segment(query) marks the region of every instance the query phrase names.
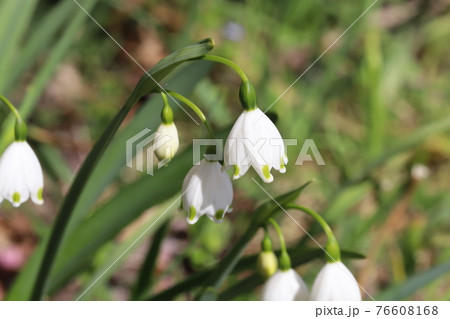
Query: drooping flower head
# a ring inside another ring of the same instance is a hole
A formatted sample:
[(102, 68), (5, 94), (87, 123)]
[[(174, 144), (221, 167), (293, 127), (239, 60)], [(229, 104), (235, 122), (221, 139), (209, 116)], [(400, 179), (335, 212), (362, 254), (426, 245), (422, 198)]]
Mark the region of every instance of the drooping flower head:
[(159, 161), (169, 161), (176, 155), (179, 145), (178, 131), (173, 121), (172, 123), (168, 124), (163, 123), (158, 127), (157, 131), (157, 135), (155, 141), (154, 140), (155, 146), (155, 154)]
[(288, 161), (283, 140), (278, 130), (271, 120), (256, 106), (256, 99), (253, 87), (248, 83), (241, 85), (241, 103), (245, 105), (243, 113), (239, 117), (232, 128), (226, 142), (224, 152), (224, 161), (226, 169), (233, 167), (234, 169), (233, 179), (237, 179), (244, 175), (248, 170), (251, 165), (265, 183), (269, 183), (273, 181), (273, 177), (270, 172), (272, 168), (284, 173), (286, 170), (285, 166)]
[(289, 301), (300, 300), (304, 301), (309, 300), (309, 294), (308, 289), (305, 283), (301, 277), (292, 269), (286, 270), (279, 270), (272, 276), (267, 280), (263, 287), (261, 294), (261, 300), (266, 301)]
[(161, 93), (164, 103), (161, 113), (161, 123), (156, 132), (157, 134), (156, 138), (154, 141), (155, 154), (159, 161), (163, 162), (169, 162), (174, 156), (178, 149), (179, 145), (178, 131), (173, 120), (173, 112), (169, 104), (167, 97), (165, 93)]
[(210, 219), (218, 223), (221, 222), (225, 214), (231, 211), (231, 207), (233, 196), (233, 190), (230, 178), (222, 168), (221, 164), (216, 161), (210, 161), (203, 159), (196, 165), (191, 168), (184, 180), (182, 188), (182, 203), (181, 207), (183, 211), (187, 213), (187, 222), (194, 225), (201, 216), (206, 214)]
[(34, 152), (27, 142), (23, 141), (15, 141), (6, 149), (0, 160), (0, 203), (5, 199), (11, 202), (14, 207), (18, 207), (24, 202), (31, 198), (33, 202), (39, 205), (43, 203), (43, 173), (39, 161)]
[(322, 268), (314, 282), (311, 293), (311, 300), (316, 301), (361, 301), (361, 293), (357, 282), (355, 278), (346, 266), (342, 262), (338, 261), (339, 262), (329, 262)]

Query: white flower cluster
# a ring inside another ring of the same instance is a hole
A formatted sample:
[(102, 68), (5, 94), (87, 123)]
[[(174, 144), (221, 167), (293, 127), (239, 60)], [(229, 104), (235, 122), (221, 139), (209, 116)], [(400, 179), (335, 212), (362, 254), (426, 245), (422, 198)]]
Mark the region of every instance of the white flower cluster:
[(270, 171), (273, 168), (283, 173), (286, 171), (287, 158), (283, 141), (279, 132), (272, 122), (259, 108), (252, 110), (245, 110), (239, 117), (231, 130), (226, 142), (224, 152), (224, 167), (217, 161), (210, 162), (204, 159), (194, 166), (187, 175), (183, 183), (182, 192), (182, 209), (187, 215), (187, 221), (192, 224), (205, 214), (216, 222), (221, 222), (225, 214), (231, 211), (233, 192), (231, 181), (225, 170), (234, 167), (233, 179), (237, 179), (244, 175), (251, 165), (262, 179), (268, 183), (274, 181)]
[(286, 301), (301, 300), (305, 301), (309, 300), (314, 301), (361, 301), (361, 296), (358, 283), (350, 271), (342, 262), (338, 262), (328, 263), (323, 267), (314, 281), (311, 293), (309, 293), (307, 286), (299, 275), (292, 269), (285, 271), (279, 270), (267, 280), (262, 290), (261, 297), (262, 301)]
[(43, 203), (43, 186), (44, 184), (42, 168), (37, 157), (32, 149), (26, 141), (15, 141), (8, 147), (0, 158), (0, 203), (5, 199), (11, 202), (14, 207), (18, 207), (30, 198), (35, 203), (39, 205)]

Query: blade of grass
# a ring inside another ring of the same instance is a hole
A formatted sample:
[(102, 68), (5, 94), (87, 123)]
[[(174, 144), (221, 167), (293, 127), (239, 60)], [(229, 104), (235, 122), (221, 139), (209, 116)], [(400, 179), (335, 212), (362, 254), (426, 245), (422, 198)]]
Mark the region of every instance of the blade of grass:
[(395, 300), (403, 300), (409, 297), (419, 289), (424, 287), (441, 276), (450, 272), (450, 262), (447, 262), (440, 265), (434, 267), (428, 270), (410, 277), (406, 282), (393, 286), (389, 288), (377, 296), (376, 300), (382, 301)]
[(3, 0), (0, 9), (0, 41), (2, 49), (0, 51), (0, 78), (0, 92), (5, 92), (5, 82), (9, 80), (9, 75), (11, 70), (15, 68), (16, 64), (13, 60), (14, 60), (17, 53), (20, 52), (20, 41), (25, 33), (32, 19), (33, 13), (38, 3), (38, 0)]
[[(24, 120), (28, 119), (28, 118), (35, 107), (47, 84), (56, 69), (65, 56), (68, 51), (74, 43), (74, 39), (79, 32), (83, 22), (85, 21), (87, 17), (85, 13), (81, 11), (77, 11), (70, 23), (56, 44), (52, 49), (50, 55), (43, 66), (39, 71), (37, 75), (29, 86), (26, 94), (20, 105), (19, 110)], [(0, 136), (0, 152), (3, 151), (13, 138), (13, 131), (14, 121), (10, 116), (4, 124)], [(98, 0), (93, 0), (86, 3), (86, 9), (91, 10)]]
[(55, 36), (60, 30), (63, 25), (69, 18), (73, 11), (73, 3), (69, 1), (62, 1), (57, 4), (44, 16), (39, 19), (36, 24), (33, 25), (34, 29), (28, 30), (29, 35), (24, 42), (21, 49), (18, 53), (17, 61), (21, 63), (14, 63), (14, 67), (10, 71), (3, 88), (3, 92), (8, 92), (15, 84), (21, 75), (28, 71), (36, 62), (42, 53), (51, 46), (51, 42), (54, 41)]
[[(110, 256), (107, 260), (103, 261), (100, 266), (96, 268), (94, 272), (90, 272), (80, 290), (83, 294), (81, 298), (85, 300), (93, 300), (89, 297), (95, 292), (95, 286), (101, 286), (106, 284), (114, 272), (118, 270), (121, 266), (126, 261), (128, 256), (145, 240), (154, 233), (154, 239), (151, 247), (154, 247), (155, 243), (159, 240), (158, 248), (170, 220), (176, 211), (177, 210), (173, 202), (177, 198), (171, 198), (166, 202), (152, 214), (151, 218), (140, 226), (127, 238), (121, 243), (109, 248)], [(150, 271), (152, 269), (145, 268)]]
[(160, 227), (156, 232), (154, 236), (145, 259), (140, 269), (138, 277), (132, 290), (132, 293), (130, 299), (133, 300), (137, 300), (151, 287), (153, 275), (157, 259), (160, 249), (163, 240), (168, 230), (169, 223), (168, 221), (163, 223)]

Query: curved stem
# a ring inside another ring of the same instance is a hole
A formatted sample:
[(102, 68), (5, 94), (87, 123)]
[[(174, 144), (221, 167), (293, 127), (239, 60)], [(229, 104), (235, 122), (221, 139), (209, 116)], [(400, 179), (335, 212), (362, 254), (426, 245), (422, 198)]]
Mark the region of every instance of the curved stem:
[(282, 251), (286, 251), (286, 247), (284, 237), (282, 232), (281, 229), (278, 224), (274, 219), (271, 218), (267, 221), (273, 226), (277, 233), (279, 238), (280, 243), (280, 247)]
[(284, 206), (287, 209), (294, 209), (299, 210), (309, 215), (315, 219), (320, 225), (324, 231), (327, 237), (327, 244), (326, 246), (327, 258), (329, 262), (336, 262), (340, 261), (340, 248), (335, 236), (330, 227), (323, 217), (319, 214), (311, 209), (300, 205), (290, 203)]
[(226, 65), (230, 67), (238, 73), (242, 80), (243, 81), (248, 81), (248, 78), (243, 69), (238, 66), (237, 64), (230, 60), (218, 56), (210, 55), (204, 55), (195, 59), (197, 60), (206, 60), (220, 63)]
[(210, 136), (210, 138), (214, 138), (214, 134), (212, 129), (206, 118), (206, 117), (199, 107), (192, 102), (192, 101), (180, 94), (176, 92), (168, 90), (166, 90), (166, 93), (182, 102), (192, 109), (204, 124)]
[(165, 105), (169, 104), (168, 97), (167, 99), (167, 94), (163, 93), (165, 92), (160, 92), (161, 95), (163, 100), (164, 104)]
[(4, 102), (5, 106), (6, 105), (16, 118), (14, 130), (15, 130), (15, 140), (18, 141), (25, 141), (28, 133), (27, 125), (26, 124), (23, 120), (20, 114), (16, 108), (14, 106), (7, 98), (2, 95), (0, 95), (0, 100)]
[(289, 270), (291, 267), (291, 261), (287, 251), (283, 234), (278, 224), (274, 219), (270, 218), (269, 217), (268, 221), (275, 229), (278, 235), (280, 243), (280, 249), (281, 253), (280, 254), (279, 261), (280, 269), (284, 271)]
[(9, 109), (13, 114), (18, 121), (22, 121), (21, 115), (20, 114), (16, 108), (12, 105), (12, 103), (2, 95), (0, 95), (0, 101), (1, 99), (4, 103)]

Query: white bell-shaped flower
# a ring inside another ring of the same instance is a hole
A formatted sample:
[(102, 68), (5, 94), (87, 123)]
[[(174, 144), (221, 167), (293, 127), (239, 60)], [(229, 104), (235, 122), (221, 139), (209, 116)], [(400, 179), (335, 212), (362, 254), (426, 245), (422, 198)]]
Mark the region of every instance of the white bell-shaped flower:
[(289, 269), (285, 271), (279, 270), (272, 276), (267, 280), (263, 287), (261, 294), (261, 300), (266, 301), (295, 301), (293, 300), (304, 301), (309, 300), (309, 292), (307, 287), (305, 283), (301, 277), (292, 269)]
[(172, 159), (176, 153), (179, 147), (178, 131), (173, 121), (169, 124), (162, 123), (157, 130), (157, 134), (156, 138), (154, 142), (155, 148), (155, 154), (159, 161), (164, 161), (164, 160), (168, 161)]
[(205, 214), (212, 220), (218, 223), (221, 222), (225, 214), (231, 211), (231, 207), (233, 196), (233, 190), (230, 178), (222, 168), (221, 164), (216, 161), (208, 161), (205, 158), (191, 168), (184, 180), (182, 188), (182, 202), (181, 209), (187, 213), (187, 223), (194, 224), (201, 216)]
[(32, 149), (26, 141), (15, 141), (5, 151), (0, 160), (0, 203), (5, 199), (9, 200), (14, 207), (18, 207), (24, 202), (31, 198), (33, 202), (39, 205), (43, 203), (43, 174), (41, 166), (37, 157)]
[(361, 301), (361, 295), (358, 283), (350, 271), (341, 261), (338, 262), (328, 263), (322, 268), (314, 282), (311, 293), (311, 300), (316, 301)]
[(288, 161), (283, 140), (278, 130), (271, 120), (258, 108), (251, 110), (245, 110), (239, 117), (232, 128), (226, 142), (224, 152), (224, 161), (226, 169), (234, 167), (233, 179), (237, 179), (245, 174), (251, 165), (265, 183), (269, 183), (273, 181), (273, 177), (270, 171), (273, 168), (283, 173), (286, 171), (285, 165)]

